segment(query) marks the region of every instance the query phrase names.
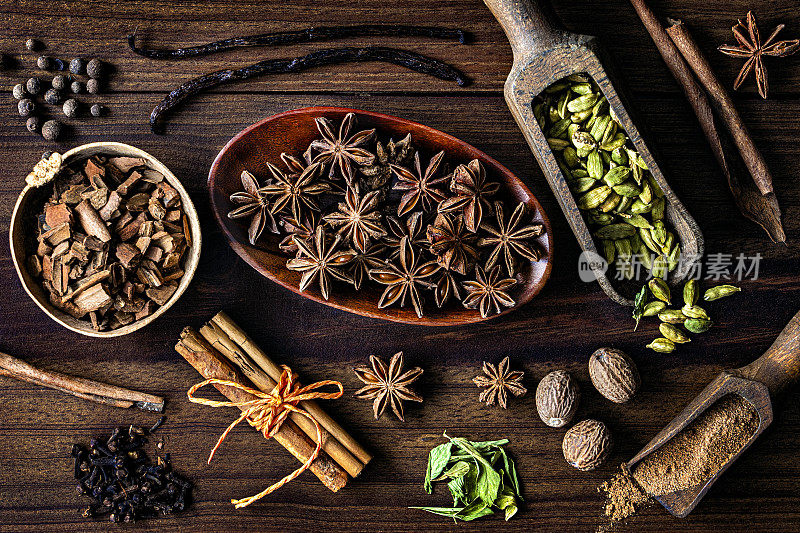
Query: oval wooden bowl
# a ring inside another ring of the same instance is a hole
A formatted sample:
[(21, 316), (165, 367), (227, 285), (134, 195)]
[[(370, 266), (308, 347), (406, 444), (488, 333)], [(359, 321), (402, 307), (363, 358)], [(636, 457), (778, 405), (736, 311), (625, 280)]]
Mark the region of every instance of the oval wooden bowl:
[(199, 219), (194, 206), (186, 190), (170, 170), (154, 157), (140, 149), (125, 144), (112, 142), (99, 142), (82, 145), (72, 149), (63, 154), (63, 166), (68, 165), (77, 160), (84, 159), (96, 154), (139, 157), (144, 159), (149, 167), (163, 174), (168, 183), (178, 191), (185, 212), (189, 218), (192, 243), (185, 261), (184, 272), (176, 291), (166, 304), (157, 309), (152, 315), (117, 329), (109, 331), (97, 331), (92, 328), (90, 322), (77, 319), (51, 305), (46, 293), (30, 275), (25, 265), (28, 253), (25, 247), (26, 237), (36, 230), (36, 216), (52, 189), (51, 183), (38, 188), (26, 186), (20, 195), (13, 210), (10, 227), (10, 241), (12, 258), (16, 272), (26, 292), (48, 316), (61, 325), (73, 331), (87, 336), (103, 338), (122, 336), (143, 328), (163, 314), (173, 305), (186, 290), (196, 270), (199, 261), (201, 246), (201, 237)]
[(219, 153), (210, 170), (208, 181), (211, 205), (217, 221), (237, 254), (265, 277), (305, 297), (336, 308), (361, 315), (398, 322), (431, 326), (457, 325), (484, 321), (477, 310), (463, 308), (459, 302), (449, 303), (441, 310), (432, 305), (432, 293), (426, 291), (425, 315), (419, 319), (411, 306), (378, 309), (377, 304), (383, 289), (372, 283), (365, 284), (359, 292), (336, 281), (328, 301), (323, 299), (314, 284), (304, 292), (299, 291), (300, 274), (286, 269), (287, 255), (280, 252), (277, 247), (280, 237), (265, 232), (256, 247), (248, 243), (246, 223), (226, 217), (233, 207), (229, 199), (231, 194), (242, 189), (240, 177), (243, 170), (248, 170), (261, 180), (267, 175), (266, 162), (280, 165), (280, 153), (286, 152), (299, 157), (313, 139), (319, 136), (314, 119), (323, 116), (338, 122), (350, 111), (357, 115), (359, 129), (377, 128), (382, 133), (398, 140), (410, 132), (414, 143), (428, 157), (443, 149), (450, 161), (464, 163), (477, 158), (484, 164), (491, 179), (503, 183), (500, 198), (512, 202), (509, 206), (525, 202), (534, 221), (545, 225), (546, 233), (537, 240), (543, 256), (541, 261), (523, 266), (522, 274), (527, 281), (513, 292), (517, 304), (500, 314), (506, 314), (530, 301), (543, 287), (549, 276), (552, 266), (552, 233), (549, 221), (538, 201), (521, 181), (497, 161), (469, 144), (435, 129), (407, 120), (383, 114), (337, 107), (310, 107), (285, 112), (267, 118), (240, 132)]

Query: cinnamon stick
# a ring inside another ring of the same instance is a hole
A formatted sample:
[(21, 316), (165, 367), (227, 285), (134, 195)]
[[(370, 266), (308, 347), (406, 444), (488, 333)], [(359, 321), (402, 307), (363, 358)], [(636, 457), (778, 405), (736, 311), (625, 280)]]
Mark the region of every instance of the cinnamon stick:
[(162, 412), (164, 407), (164, 399), (160, 397), (56, 372), (40, 370), (21, 360), (4, 353), (0, 352), (0, 376), (12, 377), (24, 381), (64, 392), (80, 398), (116, 407), (125, 408), (135, 407), (145, 410)]
[[(212, 318), (210, 323), (218, 327), (227, 337), (244, 351), (249, 357), (256, 364), (274, 380), (280, 379), (281, 368), (271, 360), (268, 355), (259, 348), (240, 327), (233, 322), (224, 312), (220, 312)], [(315, 402), (309, 401), (301, 404), (318, 422), (322, 426), (348, 450), (363, 463), (366, 464), (373, 458), (368, 452)]]
[[(174, 348), (206, 379), (214, 378), (232, 381), (249, 387), (253, 386), (243, 375), (228, 364), (220, 354), (193, 329), (187, 327), (182, 331), (180, 340)], [(292, 420), (286, 419), (273, 438), (301, 462), (305, 463), (311, 456), (316, 448), (315, 442), (305, 435)], [(348, 474), (322, 450), (316, 460), (310, 464), (309, 470), (320, 479), (325, 486), (335, 492), (344, 487), (348, 480)], [(229, 386), (214, 384), (215, 388), (232, 402), (244, 402), (256, 399), (252, 394)]]
[[(199, 333), (215, 348), (233, 364), (262, 391), (269, 392), (275, 388), (276, 382), (259, 367), (252, 362), (233, 341), (212, 322), (200, 328)], [(359, 475), (365, 466), (344, 447), (339, 441), (332, 437), (328, 431), (323, 428), (321, 432), (323, 448), (334, 461), (344, 468), (351, 477), (355, 477)], [(315, 424), (305, 416), (293, 412), (288, 415), (308, 437), (316, 440), (317, 432)], [(307, 410), (309, 401), (301, 402), (301, 407)]]
[[(630, 1), (658, 49), (667, 66), (681, 87), (695, 113), (715, 157), (725, 176), (736, 204), (743, 215), (760, 225), (774, 242), (785, 242), (786, 237), (780, 220), (781, 214), (777, 199), (772, 191), (772, 178), (762, 156), (755, 146), (724, 87), (719, 83), (709, 65), (683, 26), (679, 23), (666, 30), (644, 0)], [(730, 137), (718, 128), (714, 111), (721, 117), (735, 143), (741, 158), (734, 156), (733, 142)], [(698, 82), (698, 77), (709, 94), (705, 92)], [(681, 29), (672, 29), (679, 25)]]

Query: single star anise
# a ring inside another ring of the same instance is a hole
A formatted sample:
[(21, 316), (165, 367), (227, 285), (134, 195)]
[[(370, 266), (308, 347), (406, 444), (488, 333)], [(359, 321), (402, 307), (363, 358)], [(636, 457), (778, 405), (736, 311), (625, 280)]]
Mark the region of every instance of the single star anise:
[(338, 228), (338, 234), (348, 239), (359, 252), (367, 251), (371, 238), (376, 238), (382, 236), (386, 233), (381, 222), (381, 214), (377, 209), (379, 201), (379, 191), (372, 191), (361, 197), (357, 184), (348, 188), (345, 197), (345, 202), (338, 203), (338, 211), (326, 215), (323, 219), (334, 228)]
[(240, 176), (245, 191), (233, 193), (230, 197), (230, 201), (240, 205), (227, 214), (228, 218), (233, 219), (252, 217), (248, 230), (248, 238), (251, 245), (255, 245), (263, 231), (268, 226), (273, 233), (279, 233), (274, 217), (269, 208), (267, 196), (259, 189), (257, 181), (251, 173), (245, 170)]
[(298, 257), (291, 259), (287, 262), (287, 269), (302, 272), (299, 288), (302, 292), (316, 279), (318, 279), (321, 294), (326, 301), (329, 297), (330, 277), (350, 283), (353, 281), (345, 271), (345, 269), (355, 257), (356, 253), (350, 250), (339, 251), (338, 247), (340, 243), (340, 237), (336, 236), (332, 243), (328, 244), (324, 228), (320, 225), (315, 232), (313, 241), (300, 239), (294, 241), (298, 248)]
[(479, 310), (482, 317), (486, 318), (492, 311), (496, 314), (501, 312), (501, 306), (512, 307), (516, 303), (506, 291), (517, 283), (514, 278), (501, 278), (501, 270), (499, 264), (487, 272), (481, 267), (476, 265), (476, 279), (472, 281), (465, 281), (461, 284), (467, 293), (462, 302), (465, 307)]
[(410, 385), (422, 375), (423, 370), (417, 366), (403, 373), (403, 352), (399, 352), (391, 358), (388, 368), (384, 361), (374, 355), (370, 357), (370, 366), (361, 365), (353, 369), (358, 377), (366, 385), (354, 393), (358, 399), (373, 400), (373, 408), (375, 419), (379, 418), (384, 412), (388, 404), (400, 420), (404, 422), (404, 414), (403, 401), (423, 402), (422, 398), (410, 388)]
[[(287, 208), (294, 219), (299, 220), (303, 218), (304, 210), (320, 211), (315, 197), (329, 190), (329, 185), (318, 180), (321, 168), (319, 163), (309, 165), (303, 169), (301, 173), (294, 173), (286, 174), (271, 163), (267, 162), (267, 167), (274, 179), (274, 183), (265, 186), (260, 190), (265, 194), (277, 197), (271, 209), (273, 214), (280, 212)], [(290, 160), (288, 156), (284, 161)]]
[(740, 46), (724, 44), (717, 48), (721, 53), (734, 57), (747, 58), (734, 83), (734, 91), (740, 87), (751, 71), (754, 71), (758, 90), (762, 98), (766, 99), (768, 92), (768, 78), (766, 69), (763, 63), (763, 56), (785, 57), (795, 53), (800, 47), (800, 39), (786, 40), (772, 42), (786, 25), (782, 24), (777, 26), (766, 40), (762, 44), (756, 20), (751, 10), (747, 12), (746, 25), (740, 20), (732, 27), (732, 31)]
[(430, 252), (437, 257), (437, 261), (443, 268), (452, 270), (461, 274), (466, 274), (467, 268), (478, 256), (478, 251), (474, 246), (476, 239), (476, 235), (467, 231), (463, 219), (463, 215), (452, 215), (439, 212), (433, 224), (427, 227), (427, 237), (430, 244)]
[(414, 172), (400, 165), (390, 165), (392, 170), (398, 178), (398, 182), (394, 185), (393, 190), (406, 191), (401, 198), (398, 208), (398, 216), (403, 216), (420, 207), (423, 211), (432, 211), (445, 197), (444, 193), (435, 187), (445, 182), (445, 177), (435, 177), (444, 156), (444, 151), (441, 151), (432, 158), (423, 173), (422, 169), (419, 152), (414, 155)]
[(377, 141), (375, 158), (372, 164), (360, 168), (360, 170), (364, 177), (363, 181), (367, 190), (376, 190), (385, 188), (390, 180), (392, 173), (391, 168), (391, 164), (403, 166), (409, 163), (413, 152), (413, 148), (411, 144), (411, 133), (396, 143), (391, 139), (385, 146), (379, 141)]
[(382, 239), (383, 243), (389, 248), (389, 259), (393, 259), (398, 255), (400, 248), (400, 243), (403, 237), (408, 237), (409, 241), (413, 248), (418, 249), (427, 249), (429, 245), (423, 226), (423, 213), (418, 211), (410, 214), (405, 222), (393, 216), (386, 216), (387, 233)]
[(378, 303), (378, 307), (382, 309), (399, 301), (401, 307), (405, 307), (406, 299), (410, 299), (418, 317), (423, 317), (423, 300), (419, 293), (419, 287), (428, 288), (434, 288), (434, 285), (426, 280), (439, 270), (439, 265), (433, 261), (418, 264), (417, 257), (407, 237), (403, 237), (400, 242), (399, 261), (399, 266), (387, 262), (369, 272), (370, 278), (379, 283), (387, 286)]
[(280, 223), (284, 230), (287, 234), (279, 244), (279, 249), (285, 253), (290, 254), (296, 253), (298, 249), (295, 239), (308, 240), (312, 239), (319, 224), (317, 217), (313, 212), (310, 212), (300, 221), (290, 216), (282, 218)]
[(482, 229), (491, 235), (478, 240), (478, 246), (495, 246), (486, 262), (486, 268), (492, 268), (498, 261), (502, 253), (509, 276), (514, 276), (515, 254), (534, 262), (540, 260), (540, 253), (538, 249), (526, 241), (544, 234), (544, 225), (537, 224), (522, 225), (522, 220), (525, 214), (525, 204), (520, 202), (506, 222), (504, 215), (503, 205), (500, 201), (494, 203), (497, 222), (497, 228), (485, 223), (481, 225)]
[(338, 136), (335, 132), (335, 127), (331, 121), (323, 117), (316, 118), (316, 125), (323, 138), (313, 141), (308, 149), (318, 153), (313, 157), (312, 163), (330, 164), (330, 177), (335, 178), (335, 167), (339, 169), (341, 175), (350, 186), (354, 183), (355, 173), (352, 164), (362, 166), (371, 164), (376, 156), (362, 147), (375, 134), (375, 129), (360, 131), (350, 135), (350, 131), (356, 123), (355, 113), (348, 113), (343, 119), (339, 127)]
[(475, 159), (464, 165), (459, 165), (454, 171), (450, 186), (451, 191), (457, 195), (443, 201), (438, 208), (438, 212), (454, 212), (463, 211), (465, 224), (471, 232), (477, 232), (482, 220), (484, 206), (490, 208), (488, 198), (498, 192), (500, 186), (499, 182), (486, 182), (486, 172), (479, 160)]
[(520, 383), (525, 373), (521, 371), (513, 371), (509, 370), (510, 361), (507, 355), (496, 368), (492, 363), (483, 362), (483, 374), (473, 378), (473, 382), (479, 387), (487, 389), (482, 391), (479, 397), (479, 401), (484, 402), (491, 407), (496, 401), (502, 408), (507, 409), (507, 400), (509, 392), (517, 397), (526, 394), (527, 389)]
[(461, 300), (461, 295), (459, 283), (456, 279), (456, 273), (451, 270), (442, 268), (433, 278), (435, 285), (435, 300), (438, 307), (440, 308), (449, 301), (451, 297), (456, 299)]
[(369, 271), (382, 266), (386, 255), (386, 247), (381, 244), (375, 244), (370, 247), (364, 252), (357, 251), (356, 255), (351, 264), (350, 271), (350, 275), (353, 280), (353, 284), (356, 290), (360, 289), (364, 279), (369, 277)]

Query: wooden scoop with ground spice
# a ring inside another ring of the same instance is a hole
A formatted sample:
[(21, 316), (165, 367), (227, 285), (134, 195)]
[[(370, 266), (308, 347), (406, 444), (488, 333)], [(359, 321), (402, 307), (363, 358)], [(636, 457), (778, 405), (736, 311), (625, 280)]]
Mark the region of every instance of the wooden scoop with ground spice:
[(702, 392), (663, 430), (630, 461), (622, 466), (622, 472), (601, 487), (609, 496), (605, 514), (613, 519), (622, 519), (634, 513), (637, 507), (654, 498), (676, 517), (684, 517), (690, 513), (722, 473), (745, 451), (773, 420), (772, 399), (780, 393), (800, 376), (800, 311), (791, 320), (773, 344), (759, 359), (744, 367), (723, 372)]

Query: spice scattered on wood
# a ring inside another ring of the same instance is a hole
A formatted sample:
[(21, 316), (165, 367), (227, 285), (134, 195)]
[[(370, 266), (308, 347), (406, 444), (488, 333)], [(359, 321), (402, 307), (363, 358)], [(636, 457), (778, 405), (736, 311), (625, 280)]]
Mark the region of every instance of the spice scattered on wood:
[(153, 49), (136, 46), (136, 32), (128, 36), (128, 45), (133, 52), (152, 59), (181, 59), (208, 55), (236, 48), (264, 46), (282, 46), (300, 43), (356, 37), (377, 36), (406, 37), (427, 37), (448, 40), (457, 40), (463, 45), (471, 40), (471, 35), (466, 31), (458, 29), (424, 26), (386, 25), (354, 25), (348, 26), (313, 27), (301, 30), (267, 33), (227, 39), (196, 46), (176, 49)]
[(171, 92), (153, 109), (150, 118), (151, 130), (155, 133), (161, 133), (160, 121), (162, 117), (185, 100), (202, 92), (226, 83), (248, 79), (267, 74), (300, 72), (314, 67), (354, 62), (384, 62), (393, 64), (448, 81), (453, 81), (462, 86), (468, 85), (470, 80), (458, 69), (444, 62), (413, 52), (394, 48), (374, 47), (348, 47), (325, 49), (294, 58), (265, 60), (242, 68), (221, 70), (192, 79)]
[(116, 427), (109, 436), (90, 438), (88, 449), (80, 444), (74, 444), (71, 454), (74, 459), (74, 477), (78, 481), (77, 493), (88, 497), (94, 501), (82, 512), (85, 518), (105, 517), (112, 522), (134, 522), (141, 519), (163, 516), (183, 511), (190, 505), (192, 497), (192, 483), (173, 470), (170, 454), (158, 455), (155, 465), (143, 449), (149, 438), (165, 420), (163, 416), (151, 429), (131, 425), (128, 429)]
[(484, 402), (489, 406), (497, 404), (505, 410), (507, 407), (507, 401), (509, 393), (516, 397), (524, 396), (528, 391), (521, 383), (524, 373), (521, 371), (512, 371), (510, 368), (510, 360), (507, 355), (496, 367), (493, 363), (483, 362), (483, 375), (476, 376), (472, 381), (480, 388), (484, 388), (479, 397), (479, 401)]
[(37, 220), (39, 232), (36, 242), (29, 245), (33, 253), (28, 263), (39, 266), (30, 272), (42, 285), (54, 306), (76, 318), (88, 320), (97, 331), (116, 329), (151, 315), (159, 307), (165, 305), (175, 292), (184, 273), (183, 266), (190, 239), (179, 193), (157, 171), (147, 168), (142, 158), (95, 155), (62, 169), (52, 184), (52, 193)]
[(373, 400), (373, 408), (375, 419), (379, 418), (389, 405), (399, 420), (404, 421), (404, 412), (403, 401), (423, 402), (423, 398), (411, 389), (410, 385), (422, 376), (423, 370), (417, 366), (403, 373), (403, 352), (398, 352), (392, 357), (388, 366), (384, 361), (374, 355), (370, 356), (370, 366), (361, 365), (353, 369), (359, 379), (366, 385), (354, 393), (358, 399)]

